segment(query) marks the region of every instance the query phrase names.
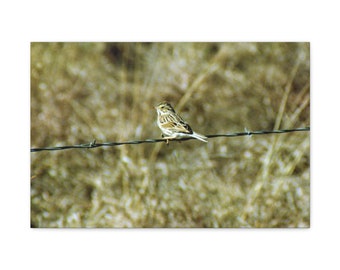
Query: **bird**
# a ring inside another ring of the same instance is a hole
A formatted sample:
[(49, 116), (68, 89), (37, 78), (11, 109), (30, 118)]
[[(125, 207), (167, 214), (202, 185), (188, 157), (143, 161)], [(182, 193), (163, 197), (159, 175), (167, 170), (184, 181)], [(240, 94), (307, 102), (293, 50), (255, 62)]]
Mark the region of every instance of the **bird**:
[(168, 144), (169, 140), (180, 138), (190, 138), (188, 137), (194, 138), (203, 142), (208, 142), (206, 136), (194, 132), (187, 122), (184, 121), (175, 111), (171, 104), (166, 101), (164, 101), (155, 106), (155, 108), (157, 111), (157, 126), (161, 129), (163, 138), (166, 139), (166, 143)]

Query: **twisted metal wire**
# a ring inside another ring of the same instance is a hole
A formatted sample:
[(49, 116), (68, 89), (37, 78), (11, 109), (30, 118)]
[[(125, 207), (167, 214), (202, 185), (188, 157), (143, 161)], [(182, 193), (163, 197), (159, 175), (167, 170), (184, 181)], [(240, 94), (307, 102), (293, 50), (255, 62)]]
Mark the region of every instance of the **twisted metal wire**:
[[(65, 146), (45, 147), (37, 148), (31, 148), (31, 152), (47, 151), (51, 151), (71, 149), (88, 149), (100, 147), (105, 147), (123, 145), (134, 144), (151, 143), (166, 142), (168, 139), (148, 139), (144, 140), (137, 140), (122, 142), (113, 142), (97, 143), (95, 139), (89, 143), (75, 145)], [(234, 137), (243, 136), (260, 135), (271, 134), (286, 133), (293, 132), (310, 131), (310, 127), (306, 127), (302, 128), (291, 129), (275, 130), (271, 130), (249, 131), (233, 133), (222, 134), (204, 135), (209, 138), (226, 137)], [(172, 141), (182, 141), (191, 140), (195, 138), (179, 138)]]

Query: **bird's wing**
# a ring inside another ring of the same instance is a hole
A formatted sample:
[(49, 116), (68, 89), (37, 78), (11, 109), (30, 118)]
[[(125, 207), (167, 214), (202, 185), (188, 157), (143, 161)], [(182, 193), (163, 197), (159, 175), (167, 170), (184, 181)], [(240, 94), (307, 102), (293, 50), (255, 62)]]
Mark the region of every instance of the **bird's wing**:
[(164, 115), (164, 119), (162, 119), (161, 123), (163, 127), (168, 129), (174, 132), (186, 133), (187, 134), (192, 134), (193, 132), (191, 128), (180, 116), (174, 114), (170, 114), (165, 116)]

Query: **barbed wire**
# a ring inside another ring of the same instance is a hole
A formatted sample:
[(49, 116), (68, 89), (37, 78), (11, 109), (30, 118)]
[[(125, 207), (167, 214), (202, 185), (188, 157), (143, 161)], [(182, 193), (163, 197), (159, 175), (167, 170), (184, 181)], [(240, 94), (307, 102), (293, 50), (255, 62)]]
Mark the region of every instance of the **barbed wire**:
[[(167, 139), (147, 139), (145, 140), (137, 140), (121, 142), (113, 142), (97, 143), (95, 139), (90, 143), (74, 145), (66, 146), (45, 147), (39, 148), (31, 148), (31, 152), (47, 151), (51, 151), (71, 149), (89, 149), (93, 148), (114, 146), (123, 145), (149, 143), (167, 142)], [(258, 135), (273, 134), (284, 133), (295, 132), (306, 131), (310, 131), (310, 127), (306, 127), (302, 128), (291, 129), (275, 130), (270, 130), (250, 131), (222, 134), (204, 135), (209, 138), (226, 137), (232, 137), (245, 136)], [(191, 140), (195, 138), (180, 138), (178, 139), (174, 139), (171, 141), (182, 141)]]

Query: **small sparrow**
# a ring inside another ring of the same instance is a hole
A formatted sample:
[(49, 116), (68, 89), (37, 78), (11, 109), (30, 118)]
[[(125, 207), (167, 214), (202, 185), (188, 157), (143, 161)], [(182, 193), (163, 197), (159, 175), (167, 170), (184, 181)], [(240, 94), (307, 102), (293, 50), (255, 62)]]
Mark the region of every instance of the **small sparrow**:
[(189, 125), (177, 114), (171, 105), (167, 102), (162, 102), (155, 107), (158, 114), (157, 123), (162, 132), (164, 136), (163, 136), (167, 141), (167, 145), (169, 140), (179, 138), (186, 138), (191, 137), (207, 143), (207, 137), (204, 136), (193, 131)]

